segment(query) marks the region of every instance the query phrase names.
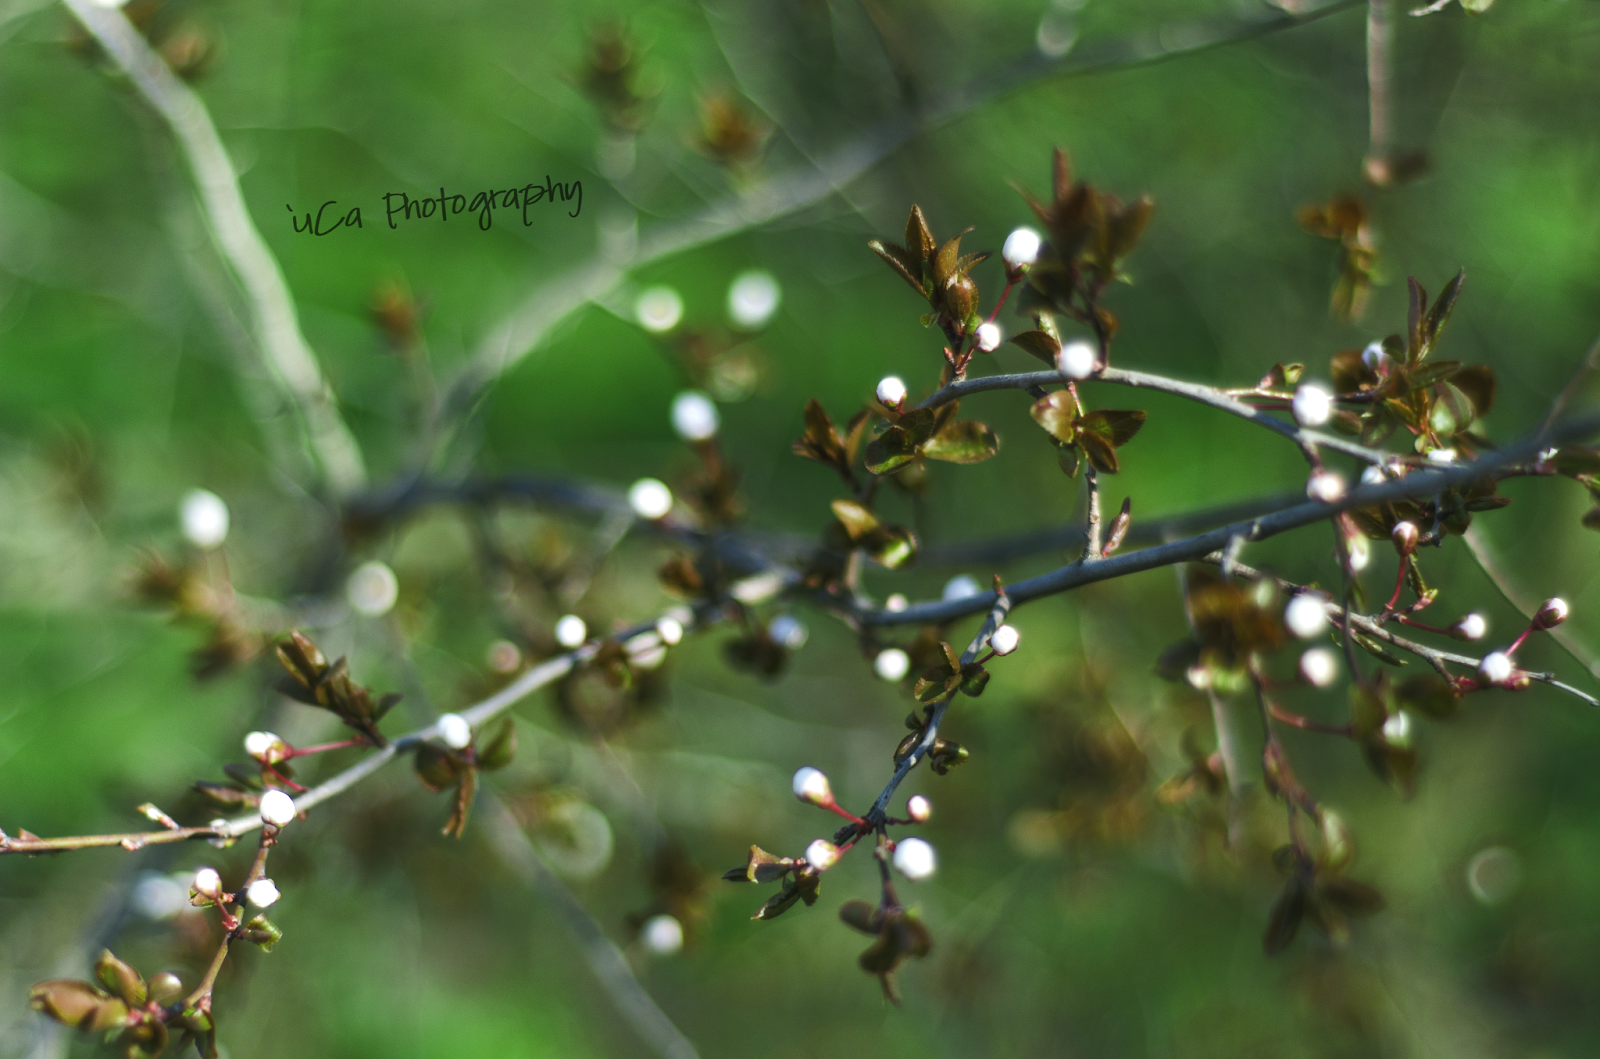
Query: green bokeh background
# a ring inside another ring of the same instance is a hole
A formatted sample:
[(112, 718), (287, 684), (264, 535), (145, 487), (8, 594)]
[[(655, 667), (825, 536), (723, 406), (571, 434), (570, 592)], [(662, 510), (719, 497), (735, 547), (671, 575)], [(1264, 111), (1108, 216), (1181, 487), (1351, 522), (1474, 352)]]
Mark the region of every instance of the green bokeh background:
[[(1025, 640), (980, 700), (961, 700), (947, 730), (973, 750), (964, 769), (907, 783), (933, 798), (941, 873), (905, 889), (934, 934), (934, 955), (903, 972), (904, 1006), (885, 1005), (834, 909), (876, 885), (862, 856), (828, 874), (821, 904), (754, 925), (755, 889), (708, 883), (705, 923), (678, 957), (636, 960), (641, 980), (705, 1056), (1587, 1056), (1598, 1036), (1600, 716), (1547, 688), (1471, 697), (1458, 720), (1422, 730), (1423, 779), (1409, 803), (1379, 783), (1347, 744), (1290, 731), (1284, 741), (1310, 787), (1351, 821), (1361, 850), (1354, 873), (1382, 888), (1390, 906), (1341, 949), (1310, 933), (1273, 961), (1258, 940), (1278, 883), (1265, 859), (1282, 815), (1257, 800), (1259, 839), (1231, 857), (1153, 791), (1187, 766), (1178, 744), (1198, 705), (1149, 673), (1155, 657), (1185, 630), (1175, 576), (1162, 570), (1030, 605), (1015, 616)], [(1500, 383), (1489, 435), (1506, 441), (1534, 428), (1593, 340), (1600, 254), (1599, 11), (1585, 0), (1501, 0), (1485, 15), (1397, 16), (1395, 139), (1429, 151), (1427, 175), (1370, 197), (1385, 279), (1359, 325), (1329, 318), (1334, 248), (1296, 228), (1295, 208), (1355, 189), (1368, 134), (1363, 13), (1355, 7), (1295, 29), (1163, 61), (1033, 80), (919, 132), (824, 200), (632, 271), (613, 293), (572, 315), (499, 381), (434, 472), (539, 472), (623, 485), (646, 473), (672, 479), (692, 463), (667, 418), (683, 373), (628, 313), (639, 288), (668, 283), (683, 294), (686, 326), (721, 327), (728, 283), (746, 268), (769, 269), (783, 286), (782, 310), (755, 340), (767, 371), (753, 397), (722, 405), (724, 445), (742, 467), (752, 527), (813, 535), (839, 490), (827, 471), (788, 453), (809, 396), (844, 419), (890, 371), (924, 394), (937, 383), (939, 343), (918, 325), (919, 303), (863, 244), (897, 234), (917, 201), (940, 236), (975, 225), (965, 245), (993, 249), (1029, 215), (1013, 184), (1043, 194), (1054, 144), (1098, 187), (1159, 204), (1127, 286), (1114, 290), (1118, 364), (1226, 385), (1248, 385), (1278, 361), (1310, 364), (1403, 327), (1407, 274), (1435, 290), (1461, 266), (1470, 275), (1440, 356), (1493, 365)], [(145, 799), (204, 820), (184, 793), (266, 722), (310, 738), (318, 722), (274, 700), (265, 662), (196, 684), (185, 660), (201, 635), (133, 602), (128, 585), (143, 548), (183, 556), (174, 509), (195, 485), (221, 493), (234, 515), (225, 561), (240, 593), (284, 605), (372, 686), (403, 689), (421, 710), (464, 707), (489, 684), (484, 649), (503, 633), (462, 512), (439, 507), (346, 554), (283, 442), (296, 428), (213, 309), (229, 292), (168, 133), (122, 81), (84, 55), (65, 7), (0, 3), (0, 826), (51, 835), (134, 828)], [(859, 139), (905, 105), (885, 54), (895, 55), (923, 98), (1034, 53), (1037, 26), (1075, 9), (971, 0), (704, 4), (171, 2), (160, 18), (211, 35), (218, 57), (198, 83), (377, 483), (415, 470), (417, 374), (387, 348), (367, 309), (381, 283), (401, 283), (422, 302), (431, 371), (446, 380), (520, 299), (591, 258), (607, 230), (650, 232)], [(617, 1056), (649, 1054), (598, 987), (558, 918), (511, 878), (479, 834), (439, 838), (445, 808), (399, 767), (291, 831), (276, 860), (283, 945), (229, 961), (217, 1004), (228, 1056)], [(830, 827), (786, 795), (794, 767), (822, 766), (847, 804), (864, 804), (882, 785), (908, 700), (872, 675), (846, 628), (803, 610), (812, 638), (775, 684), (726, 669), (713, 631), (675, 653), (666, 705), (601, 745), (565, 725), (542, 695), (517, 708), (523, 752), (503, 788), (555, 782), (608, 813), (616, 855), (573, 890), (616, 941), (632, 945), (626, 914), (650, 903), (644, 863), (658, 823), (713, 875), (739, 862), (749, 843), (791, 853)], [(192, 983), (207, 955), (180, 927), (103, 916), (141, 871), (243, 867), (247, 852), (191, 847), (0, 861), (0, 1057), (90, 1053), (90, 1043), (42, 1036), (25, 991), (110, 943), (150, 972), (171, 965)], [(1305, 465), (1291, 445), (1173, 398), (1091, 387), (1090, 400), (1151, 414), (1106, 494), (1147, 518), (1300, 487)], [(889, 491), (883, 509), (937, 544), (1065, 523), (1081, 502), (1016, 393), (967, 401), (1003, 438), (1000, 458), (975, 467), (936, 466), (921, 510)], [(1588, 501), (1572, 482), (1522, 479), (1482, 527), (1529, 594), (1568, 597), (1580, 642), (1600, 632), (1595, 538), (1577, 524)], [(595, 170), (600, 120), (574, 83), (592, 18), (626, 16), (657, 96), (632, 175), (615, 187)], [(578, 218), (536, 208), (534, 225), (382, 224), (382, 193), (515, 186), (549, 176), (585, 187)], [(1074, 14), (1083, 50), (1145, 34), (1180, 49), (1192, 18), (1255, 19), (1262, 9), (1203, 0), (1090, 1)], [(778, 129), (752, 172), (731, 177), (691, 148), (701, 95), (753, 97)], [(628, 539), (601, 571), (592, 617), (637, 622), (670, 604), (653, 579), (667, 545)], [(1446, 617), (1481, 608), (1502, 644), (1520, 623), (1458, 542), (1426, 559)], [(1246, 560), (1299, 580), (1333, 577), (1328, 530), (1319, 527), (1248, 549)], [(403, 592), (389, 619), (343, 614), (342, 576), (367, 557), (393, 564)], [(1464, 866), (1490, 845), (1514, 850), (1522, 880), (1499, 904), (1474, 899)], [(505, 538), (530, 549), (550, 528), (577, 542), (588, 524), (523, 508), (500, 517)], [(330, 199), (363, 209), (363, 229), (297, 236), (287, 216)], [(869, 571), (870, 591), (933, 598), (955, 570)], [(1522, 658), (1592, 689), (1584, 668), (1537, 637)], [(1029, 828), (1057, 809), (1089, 822), (1051, 843)], [(1289, 696), (1309, 714), (1342, 717), (1338, 693)], [(1049, 553), (998, 570), (1013, 581), (1071, 558)], [(973, 370), (1029, 370), (1029, 358), (1008, 346)], [(987, 307), (1000, 285), (994, 262), (977, 271)], [(1386, 555), (1368, 577), (1375, 592), (1394, 575)]]

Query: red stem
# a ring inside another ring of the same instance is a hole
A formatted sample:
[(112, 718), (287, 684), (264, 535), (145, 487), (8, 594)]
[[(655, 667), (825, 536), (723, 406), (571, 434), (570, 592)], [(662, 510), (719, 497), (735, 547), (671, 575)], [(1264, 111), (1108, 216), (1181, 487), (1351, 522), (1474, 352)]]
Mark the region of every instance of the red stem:
[(1347, 737), (1352, 737), (1352, 729), (1350, 725), (1338, 725), (1317, 721), (1288, 711), (1269, 701), (1267, 705), (1268, 712), (1273, 719), (1303, 730)]

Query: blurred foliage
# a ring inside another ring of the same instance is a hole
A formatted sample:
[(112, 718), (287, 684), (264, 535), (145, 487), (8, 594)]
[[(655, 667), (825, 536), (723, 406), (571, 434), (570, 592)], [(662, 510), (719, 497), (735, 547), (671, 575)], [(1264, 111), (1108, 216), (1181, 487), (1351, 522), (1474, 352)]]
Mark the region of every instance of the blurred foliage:
[[(1438, 291), (1463, 267), (1471, 274), (1436, 359), (1495, 369), (1494, 414), (1474, 427), (1501, 442), (1535, 427), (1594, 335), (1600, 153), (1586, 119), (1600, 103), (1600, 11), (1577, 0), (1520, 0), (1395, 20), (1394, 140), (1428, 157), (1382, 189), (1361, 186), (1368, 111), (1362, 9), (1186, 56), (1076, 76), (1023, 78), (1040, 58), (1137, 38), (1136, 60), (1190, 45), (1189, 21), (1243, 10), (1214, 0), (646, 3), (248, 5), (228, 0), (136, 0), (128, 11), (207, 102), (377, 483), (408, 473), (437, 439), (436, 474), (541, 472), (614, 483), (706, 475), (710, 509), (723, 510), (722, 473), (672, 437), (670, 396), (691, 383), (721, 398), (722, 437), (751, 526), (811, 538), (830, 526), (881, 551), (862, 575), (870, 592), (933, 599), (954, 571), (901, 563), (907, 549), (1056, 525), (1078, 516), (1079, 491), (1015, 392), (969, 397), (1001, 454), (978, 465), (906, 467), (864, 520), (837, 509), (838, 479), (790, 453), (796, 438), (825, 466), (862, 439), (845, 425), (890, 372), (920, 401), (939, 384), (942, 341), (865, 242), (898, 237), (910, 202), (969, 251), (999, 251), (1059, 143), (1083, 180), (1158, 204), (1132, 257), (1103, 260), (1116, 364), (1234, 387), (1407, 330), (1407, 275)], [(489, 778), (703, 1056), (772, 1055), (1588, 1056), (1600, 1025), (1589, 995), (1600, 968), (1595, 715), (1548, 689), (1471, 696), (1453, 720), (1417, 732), (1413, 800), (1403, 803), (1344, 742), (1297, 730), (1280, 735), (1301, 781), (1350, 826), (1359, 873), (1387, 902), (1373, 917), (1371, 895), (1282, 859), (1283, 811), (1260, 796), (1226, 819), (1206, 698), (1153, 673), (1163, 647), (1187, 635), (1178, 580), (1164, 570), (1027, 605), (1012, 618), (1026, 638), (977, 698), (958, 696), (944, 731), (970, 758), (945, 776), (918, 769), (903, 790), (930, 796), (941, 874), (900, 889), (933, 949), (899, 967), (900, 1008), (853, 970), (863, 939), (837, 921), (839, 905), (875, 887), (875, 866), (858, 855), (828, 874), (818, 906), (752, 925), (747, 891), (706, 881), (750, 846), (797, 851), (828, 826), (786, 795), (787, 776), (804, 763), (826, 768), (844, 805), (865, 803), (888, 775), (911, 691), (877, 680), (852, 635), (818, 615), (803, 649), (778, 644), (767, 617), (686, 641), (659, 670), (592, 672), (518, 707), (516, 761)], [(631, 536), (591, 570), (594, 522), (522, 504), (433, 506), (397, 523), (342, 522), (308, 492), (298, 431), (255, 355), (169, 136), (58, 6), (3, 0), (0, 30), (0, 826), (54, 836), (139, 827), (133, 806), (151, 799), (187, 823), (213, 812), (190, 788), (267, 726), (298, 744), (342, 737), (338, 719), (272, 695), (276, 662), (246, 631), (301, 626), (363, 686), (404, 691), (389, 732), (477, 700), (527, 660), (554, 654), (553, 621), (573, 608), (602, 636), (673, 605), (656, 574), (674, 548)], [(448, 809), (399, 767), (297, 826), (273, 854), (282, 944), (229, 959), (218, 992), (228, 1056), (638, 1055), (646, 1053), (598, 987), (556, 916), (510, 877), (472, 823), (460, 843), (438, 834)], [(101, 950), (193, 985), (216, 946), (214, 922), (141, 915), (140, 886), (209, 861), (241, 873), (247, 852), (183, 846), (0, 860), (0, 1056), (36, 1055), (32, 983), (86, 977)], [(527, 293), (698, 209), (773, 194), (952, 87), (1010, 85), (895, 147), (825, 201), (639, 269), (517, 365), (447, 438), (419, 436), (445, 381)], [(1108, 507), (1131, 495), (1145, 518), (1301, 486), (1305, 469), (1293, 445), (1173, 397), (1139, 393), (1147, 421), (1126, 453), (1101, 444)], [(1506, 482), (1511, 506), (1474, 519), (1533, 595), (1566, 595), (1576, 636), (1592, 643), (1600, 604), (1586, 491), (1564, 480)], [(521, 186), (547, 177), (584, 186), (582, 211), (385, 226), (381, 196)], [(1521, 624), (1455, 540), (1427, 561), (1453, 610), (1482, 609), (1501, 643)], [(1244, 560), (1302, 582), (1339, 576), (1327, 531), (1316, 528), (1249, 548)], [(225, 497), (234, 525), (223, 552), (187, 551), (173, 513), (195, 485)], [(728, 283), (753, 266), (778, 277), (783, 306), (757, 335), (724, 320)], [(381, 619), (345, 607), (345, 575), (375, 557), (399, 573), (399, 603)], [(682, 294), (684, 324), (664, 339), (633, 326), (636, 290), (665, 282)], [(1276, 960), (1260, 952), (1275, 901), (1330, 908)], [(1488, 406), (1457, 374), (1411, 415), (1475, 418)], [(685, 923), (685, 951), (652, 960), (633, 933), (661, 911)], [(331, 199), (365, 219), (322, 238), (295, 233), (290, 218)], [(1592, 688), (1592, 677), (1537, 637), (1521, 660)], [(1345, 717), (1338, 689), (1284, 694), (1306, 716)], [(1038, 419), (1062, 443), (1086, 438), (1075, 408)], [(975, 371), (1032, 369), (1026, 351), (1005, 344)], [(1044, 554), (999, 569), (1012, 582), (1076, 556)], [(968, 265), (990, 305), (1004, 278), (993, 260)], [(1378, 595), (1396, 574), (1386, 552), (1366, 575)], [(903, 633), (917, 678), (937, 660)]]

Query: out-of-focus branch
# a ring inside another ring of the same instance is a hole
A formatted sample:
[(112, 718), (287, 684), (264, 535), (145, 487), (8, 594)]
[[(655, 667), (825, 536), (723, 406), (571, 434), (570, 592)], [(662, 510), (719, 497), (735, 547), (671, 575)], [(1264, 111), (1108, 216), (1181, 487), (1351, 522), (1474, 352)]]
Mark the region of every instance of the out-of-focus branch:
[(297, 314), (281, 269), (250, 217), (238, 185), (234, 168), (201, 99), (169, 69), (118, 8), (98, 5), (91, 0), (63, 0), (149, 105), (166, 121), (193, 176), (207, 223), (220, 251), (245, 292), (252, 309), (254, 337), (272, 371), (301, 414), (307, 438), (329, 488), (338, 496), (360, 488), (367, 479), (362, 456), (338, 409), (337, 401), (299, 327)]
[(1392, 68), (1393, 34), (1391, 5), (1395, 0), (1367, 0), (1368, 13), (1366, 31), (1367, 69), (1369, 97), (1369, 146), (1365, 163), (1368, 179), (1377, 184), (1387, 183), (1390, 174), (1389, 165), (1392, 144), (1390, 91)]
[(615, 1007), (652, 1051), (664, 1059), (697, 1059), (697, 1050), (655, 1002), (634, 975), (624, 955), (572, 893), (549, 868), (501, 799), (486, 789), (479, 794), (480, 817), (496, 852), (522, 883), (535, 892), (557, 915)]

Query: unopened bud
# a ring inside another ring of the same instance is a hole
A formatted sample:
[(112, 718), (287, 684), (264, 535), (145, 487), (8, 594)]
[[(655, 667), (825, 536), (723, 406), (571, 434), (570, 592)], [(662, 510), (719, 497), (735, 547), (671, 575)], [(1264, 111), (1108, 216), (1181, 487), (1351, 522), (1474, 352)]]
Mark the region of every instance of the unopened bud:
[(1299, 665), (1300, 674), (1307, 683), (1318, 688), (1325, 688), (1333, 684), (1337, 678), (1339, 670), (1337, 657), (1333, 651), (1326, 647), (1314, 647), (1301, 654)]
[(663, 617), (657, 622), (656, 629), (662, 643), (668, 646), (675, 646), (681, 641), (684, 634), (684, 627), (677, 619), (670, 617)]
[(288, 758), (290, 749), (283, 739), (270, 732), (256, 731), (248, 734), (244, 740), (244, 749), (248, 756), (267, 765), (274, 765)]
[(1076, 340), (1063, 345), (1057, 356), (1057, 367), (1060, 374), (1070, 380), (1082, 380), (1088, 378), (1094, 374), (1099, 365), (1098, 351), (1094, 346), (1084, 340)]
[(891, 682), (897, 682), (905, 677), (910, 667), (910, 659), (908, 654), (900, 648), (887, 648), (879, 653), (874, 660), (874, 670), (881, 679)]
[(833, 843), (824, 839), (817, 839), (808, 845), (804, 855), (807, 862), (812, 868), (820, 872), (828, 870), (838, 861), (840, 855), (839, 848)]
[(691, 442), (707, 441), (716, 434), (720, 425), (720, 418), (716, 406), (706, 394), (695, 390), (687, 390), (679, 393), (674, 399), (671, 409), (671, 418), (674, 429), (683, 440)]
[(554, 628), (555, 637), (560, 645), (569, 649), (581, 646), (587, 638), (587, 627), (585, 621), (579, 616), (572, 614), (568, 614), (559, 619)]
[(1303, 383), (1296, 391), (1292, 400), (1292, 414), (1297, 424), (1303, 428), (1315, 428), (1325, 425), (1331, 417), (1333, 406), (1333, 395), (1323, 387), (1314, 383)]
[(905, 384), (899, 376), (889, 375), (880, 380), (876, 388), (876, 395), (879, 401), (886, 406), (897, 410), (906, 399), (907, 391)]
[(267, 823), (281, 828), (296, 819), (297, 811), (292, 798), (282, 790), (268, 790), (262, 795), (259, 810), (263, 820)]
[(1480, 663), (1478, 669), (1479, 676), (1487, 685), (1500, 686), (1510, 681), (1516, 669), (1510, 656), (1504, 652), (1496, 651), (1485, 656)]
[(658, 914), (645, 921), (640, 930), (640, 941), (644, 948), (654, 955), (665, 956), (674, 954), (683, 948), (684, 934), (681, 922), (670, 914)]
[(1534, 616), (1533, 624), (1536, 629), (1546, 630), (1560, 624), (1568, 618), (1568, 605), (1564, 600), (1558, 597), (1553, 597), (1544, 602)]
[(263, 878), (255, 881), (246, 889), (246, 899), (252, 905), (259, 908), (268, 908), (277, 902), (281, 895), (279, 890), (271, 879)]
[(1010, 625), (1001, 625), (991, 634), (989, 645), (995, 654), (1002, 656), (1008, 655), (1016, 650), (1020, 642), (1020, 632)]
[(1452, 637), (1464, 641), (1476, 641), (1482, 639), (1487, 633), (1487, 622), (1483, 615), (1473, 612), (1460, 619), (1446, 630)]
[(1306, 494), (1311, 499), (1322, 503), (1335, 504), (1344, 497), (1346, 492), (1346, 484), (1343, 476), (1334, 471), (1324, 469), (1314, 472), (1307, 481)]
[(1396, 549), (1401, 556), (1409, 556), (1415, 551), (1420, 534), (1418, 527), (1414, 522), (1406, 521), (1401, 521), (1396, 523), (1391, 533), (1391, 538)]
[(230, 523), (229, 511), (225, 502), (218, 495), (203, 489), (193, 489), (185, 495), (180, 506), (180, 523), (184, 536), (197, 547), (208, 550), (220, 546), (226, 538)]
[(454, 713), (445, 713), (438, 718), (436, 725), (441, 740), (449, 749), (458, 750), (464, 749), (471, 743), (472, 735), (470, 726), (464, 718)]
[(1380, 484), (1388, 480), (1388, 476), (1382, 468), (1377, 465), (1369, 465), (1363, 470), (1359, 480), (1361, 484), (1367, 486)]
[(1291, 599), (1285, 609), (1284, 618), (1285, 624), (1291, 633), (1302, 639), (1309, 639), (1318, 635), (1326, 628), (1328, 622), (1324, 597), (1314, 593), (1305, 592), (1296, 595)]
[(653, 478), (642, 478), (631, 486), (628, 493), (628, 504), (637, 516), (648, 521), (654, 521), (662, 518), (671, 510), (673, 499), (670, 489), (662, 482)]
[(826, 775), (816, 768), (808, 766), (800, 769), (793, 775), (792, 790), (797, 799), (810, 805), (825, 806), (831, 804), (834, 799), (829, 781)]
[(1015, 230), (1008, 236), (1003, 245), (1001, 255), (1009, 280), (1018, 277), (1037, 261), (1041, 246), (1041, 237), (1035, 230), (1024, 227)]
[(992, 322), (985, 322), (978, 327), (976, 333), (976, 344), (978, 349), (983, 352), (992, 352), (998, 347), (1002, 339), (1001, 327)]
[(220, 899), (222, 895), (222, 884), (219, 874), (213, 869), (209, 867), (202, 867), (196, 871), (191, 886), (192, 893), (212, 900)]
[(893, 857), (893, 863), (896, 869), (911, 880), (922, 880), (934, 874), (937, 866), (937, 859), (933, 847), (924, 840), (915, 837), (903, 839), (897, 842)]
[(909, 819), (916, 823), (926, 823), (931, 816), (931, 804), (927, 798), (921, 795), (914, 795), (907, 802), (907, 814)]

